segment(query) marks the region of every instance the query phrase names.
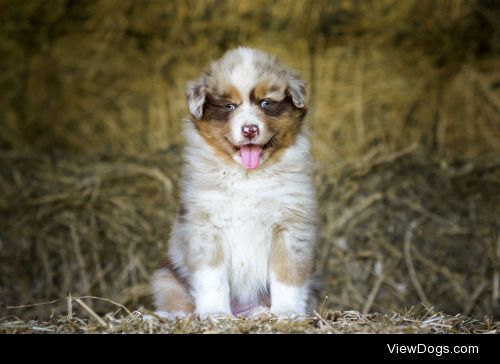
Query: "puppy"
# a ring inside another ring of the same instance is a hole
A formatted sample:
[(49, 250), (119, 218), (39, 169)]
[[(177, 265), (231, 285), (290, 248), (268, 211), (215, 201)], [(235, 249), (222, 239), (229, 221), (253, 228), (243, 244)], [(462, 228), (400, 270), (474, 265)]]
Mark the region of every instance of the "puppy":
[(228, 52), (220, 59), (213, 63), (197, 82), (188, 85), (187, 98), (191, 118), (184, 123), (184, 135), (186, 143), (184, 154), (185, 163), (181, 180), (180, 211), (172, 227), (168, 253), (164, 264), (153, 276), (152, 287), (157, 310), (176, 314), (193, 312), (202, 315), (220, 314), (249, 315), (256, 307), (265, 306), (274, 314), (299, 315), (306, 313), (311, 294), (311, 277), (316, 227), (316, 202), (311, 172), (310, 146), (303, 127), (303, 120), (306, 114), (304, 82), (294, 73), (280, 65), (275, 57), (255, 49), (238, 48)]

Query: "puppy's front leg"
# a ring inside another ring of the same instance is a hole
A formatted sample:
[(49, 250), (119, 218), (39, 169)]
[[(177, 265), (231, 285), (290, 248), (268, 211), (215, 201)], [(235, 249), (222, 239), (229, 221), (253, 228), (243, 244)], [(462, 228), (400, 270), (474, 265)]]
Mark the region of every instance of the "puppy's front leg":
[(276, 229), (274, 235), (271, 258), (270, 286), (271, 300), (271, 312), (278, 315), (305, 314), (309, 291), (308, 285), (312, 268), (312, 256), (313, 244), (312, 237), (299, 231), (294, 232), (283, 229)]
[(191, 282), (192, 288), (192, 292), (195, 302), (195, 312), (202, 316), (213, 314), (224, 314), (231, 315), (229, 285), (226, 271), (221, 263), (220, 265), (213, 267), (209, 265), (205, 265), (195, 270), (192, 274), (192, 278)]
[(223, 246), (219, 236), (210, 229), (200, 229), (199, 227), (190, 229), (191, 234), (191, 238), (188, 245), (189, 249), (185, 254), (189, 271), (191, 291), (195, 305), (195, 312), (203, 316), (211, 314), (231, 314), (230, 303), (230, 292), (227, 269), (224, 263), (224, 255)]

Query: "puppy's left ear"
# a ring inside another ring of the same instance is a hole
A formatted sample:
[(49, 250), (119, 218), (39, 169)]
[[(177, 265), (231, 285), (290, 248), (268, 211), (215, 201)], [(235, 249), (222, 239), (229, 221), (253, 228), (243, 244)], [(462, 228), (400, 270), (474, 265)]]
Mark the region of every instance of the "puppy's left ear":
[(188, 106), (190, 112), (194, 118), (199, 119), (203, 116), (203, 107), (205, 102), (206, 96), (206, 86), (205, 75), (199, 81), (195, 82), (189, 82), (187, 88), (186, 94)]
[(287, 76), (288, 82), (287, 90), (291, 97), (292, 97), (292, 101), (295, 107), (300, 108), (304, 108), (305, 104), (306, 91), (306, 87), (305, 82), (298, 77), (298, 75), (290, 71)]

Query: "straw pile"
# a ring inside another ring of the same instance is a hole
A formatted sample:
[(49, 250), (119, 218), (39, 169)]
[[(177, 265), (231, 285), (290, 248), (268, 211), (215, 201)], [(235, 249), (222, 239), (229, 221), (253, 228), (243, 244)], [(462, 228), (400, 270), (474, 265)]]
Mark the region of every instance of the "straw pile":
[[(386, 312), (397, 311), (420, 302), (450, 312), (480, 315), (497, 313), (498, 291), (498, 228), (500, 168), (498, 160), (480, 167), (469, 164), (456, 168), (435, 165), (413, 148), (397, 153), (363, 160), (357, 165), (317, 174), (322, 229), (318, 249), (318, 268), (325, 280), (325, 291), (330, 307)], [(87, 160), (40, 157), (3, 157), (0, 182), (4, 192), (0, 201), (0, 229), (2, 233), (2, 269), (0, 293), (6, 304), (13, 305), (53, 299), (70, 292), (108, 297), (128, 305), (149, 304), (148, 278), (165, 250), (169, 227), (177, 207), (176, 188), (179, 152), (174, 151), (149, 159)]]
[(385, 312), (408, 307), (417, 302), (449, 312), (479, 315), (486, 313), (498, 315), (498, 255), (500, 247), (500, 237), (498, 233), (498, 217), (500, 213), (500, 158), (481, 165), (467, 164), (457, 168), (431, 162), (429, 157), (411, 147), (392, 154), (360, 160), (358, 164), (318, 176), (323, 227), (318, 257), (319, 267), (325, 278), (329, 302), (346, 309), (353, 307), (367, 313), (372, 310)]
[[(0, 312), (7, 315), (30, 316), (66, 312), (65, 300), (49, 305), (7, 310), (5, 306), (54, 300), (69, 294), (106, 297), (131, 307), (151, 307), (147, 280), (163, 254), (175, 210), (181, 154), (180, 120), (187, 115), (183, 94), (186, 81), (197, 77), (208, 61), (220, 56), (226, 49), (242, 44), (273, 52), (307, 79), (310, 111), (306, 121), (312, 134), (321, 222), (318, 251), (318, 269), (324, 278), (325, 306), (335, 309), (390, 313), (424, 305), (453, 314), (500, 316), (500, 27), (500, 5), (491, 1), (313, 1), (213, 1), (154, 1), (114, 0), (90, 2), (55, 1), (0, 2), (0, 280)], [(102, 315), (110, 311), (101, 301), (88, 301), (89, 308)]]
[(374, 147), (395, 150), (415, 142), (430, 148), (441, 158), (473, 158), (497, 152), (500, 129), (498, 122), (498, 56), (500, 45), (498, 25), (499, 4), (491, 1), (447, 1), (425, 0), (356, 2), (320, 0), (316, 2), (279, 0), (270, 5), (268, 1), (156, 1), (112, 0), (89, 2), (54, 0), (49, 2), (27, 1), (20, 3), (4, 2), (0, 9), (0, 74), (2, 122), (0, 129), (0, 146), (7, 150), (49, 152), (60, 150), (89, 154), (128, 154), (163, 150), (180, 141), (178, 121), (187, 115), (183, 94), (187, 80), (196, 78), (209, 61), (218, 57), (227, 49), (241, 44), (258, 47), (276, 54), (288, 65), (300, 71), (308, 83), (311, 128), (319, 134), (315, 141), (315, 154), (319, 160), (335, 163), (348, 157), (354, 158)]
[(159, 155), (154, 159), (133, 159), (97, 160), (38, 157), (3, 157), (0, 181), (3, 191), (0, 201), (0, 230), (2, 234), (2, 274), (0, 278), (0, 295), (5, 304), (15, 304), (31, 302), (35, 299), (50, 300), (70, 292), (93, 293), (117, 299), (122, 302), (136, 304), (138, 299), (149, 295), (148, 278), (165, 251), (169, 227), (177, 208), (175, 200), (176, 176), (170, 169), (178, 169), (180, 153), (173, 150), (169, 155)]
[[(97, 297), (67, 297), (68, 311), (66, 315), (53, 315), (43, 320), (25, 320), (10, 316), (0, 320), (0, 333), (112, 333), (213, 334), (283, 333), (294, 334), (368, 333), (455, 334), (460, 333), (491, 334), (500, 333), (500, 322), (494, 322), (489, 318), (477, 319), (459, 314), (452, 316), (426, 308), (420, 315), (411, 310), (401, 313), (394, 313), (390, 315), (377, 313), (365, 315), (357, 311), (321, 311), (297, 320), (284, 317), (277, 317), (264, 312), (249, 318), (239, 318), (223, 316), (213, 316), (202, 319), (193, 315), (184, 318), (166, 319), (157, 316), (153, 313), (143, 309), (130, 311), (123, 305), (107, 300), (116, 310), (100, 316), (88, 306), (89, 300)], [(90, 314), (91, 318), (82, 318), (82, 312)]]

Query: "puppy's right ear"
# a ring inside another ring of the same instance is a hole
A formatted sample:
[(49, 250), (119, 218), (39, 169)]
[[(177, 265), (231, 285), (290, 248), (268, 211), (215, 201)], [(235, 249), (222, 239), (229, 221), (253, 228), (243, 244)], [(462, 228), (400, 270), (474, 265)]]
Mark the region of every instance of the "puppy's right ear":
[(186, 94), (188, 106), (190, 112), (194, 118), (199, 119), (203, 116), (203, 107), (205, 102), (206, 96), (206, 84), (205, 77), (202, 77), (199, 81), (195, 82), (189, 82), (187, 88)]

